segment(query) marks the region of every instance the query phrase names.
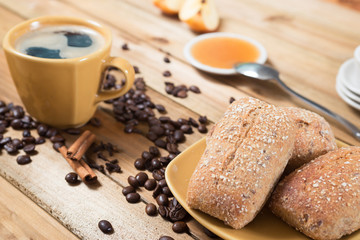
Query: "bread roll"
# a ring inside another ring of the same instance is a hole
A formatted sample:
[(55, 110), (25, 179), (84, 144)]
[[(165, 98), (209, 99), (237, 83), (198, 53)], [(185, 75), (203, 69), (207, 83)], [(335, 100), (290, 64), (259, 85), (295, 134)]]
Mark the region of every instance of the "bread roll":
[(207, 137), (207, 145), (205, 151), (196, 168), (190, 180), (187, 195), (187, 202), (190, 207), (200, 210), (222, 220), (227, 224), (236, 229), (240, 229), (252, 220), (263, 206), (275, 184), (282, 173), (291, 155), (294, 143), (296, 130), (295, 125), (289, 117), (287, 111), (253, 98), (243, 98), (232, 103), (227, 110), (220, 121), (214, 125)]
[(331, 128), (327, 121), (322, 117), (315, 113), (304, 109), (292, 107), (284, 108), (289, 112), (289, 116), (294, 120), (298, 127), (293, 154), (286, 168), (285, 172), (289, 173), (297, 168), (314, 159), (328, 152), (337, 148), (335, 138)]
[(333, 240), (341, 238), (344, 235), (352, 233), (360, 228), (360, 147), (349, 147), (335, 150), (317, 158), (284, 178), (277, 186), (271, 198), (269, 205), (273, 213), (281, 218), (290, 225), (294, 227), (313, 239), (322, 240)]

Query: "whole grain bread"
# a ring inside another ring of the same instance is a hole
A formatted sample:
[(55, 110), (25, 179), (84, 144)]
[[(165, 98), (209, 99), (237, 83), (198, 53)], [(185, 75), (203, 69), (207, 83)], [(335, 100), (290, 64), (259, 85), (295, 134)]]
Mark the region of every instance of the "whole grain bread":
[(285, 170), (286, 173), (289, 173), (297, 168), (314, 159), (328, 152), (337, 148), (335, 137), (329, 124), (324, 118), (317, 114), (313, 112), (304, 109), (292, 107), (284, 107), (285, 110), (289, 112), (289, 116), (293, 119), (298, 128), (295, 143), (294, 150), (291, 157)]
[(187, 202), (190, 207), (200, 210), (222, 220), (233, 228), (240, 229), (252, 220), (262, 207), (283, 171), (292, 153), (296, 132), (296, 128), (287, 111), (253, 98), (243, 98), (232, 103), (227, 110), (220, 121), (216, 123), (207, 136), (207, 145), (205, 151), (196, 168), (190, 180), (187, 195)]
[(290, 225), (294, 227), (313, 239), (322, 240), (333, 240), (338, 239), (345, 235), (352, 233), (360, 228), (360, 147), (348, 147), (332, 151), (310, 162), (283, 179), (277, 186), (270, 200), (269, 206), (273, 213), (281, 218)]

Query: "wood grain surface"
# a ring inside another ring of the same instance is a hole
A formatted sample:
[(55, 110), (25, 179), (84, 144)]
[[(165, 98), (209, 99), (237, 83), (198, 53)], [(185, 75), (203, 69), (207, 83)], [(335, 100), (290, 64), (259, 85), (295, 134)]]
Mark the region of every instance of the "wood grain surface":
[[(160, 216), (150, 217), (145, 214), (145, 203), (154, 202), (151, 192), (140, 190), (141, 202), (137, 204), (129, 204), (120, 191), (127, 185), (127, 177), (139, 173), (132, 164), (152, 143), (145, 137), (138, 134), (125, 134), (123, 125), (115, 120), (108, 104), (102, 104), (95, 115), (102, 120), (103, 126), (99, 128), (88, 126), (84, 128), (95, 132), (98, 141), (116, 143), (122, 151), (113, 157), (118, 159), (123, 173), (102, 174), (98, 172), (100, 186), (90, 187), (83, 183), (72, 187), (64, 181), (64, 177), (71, 169), (61, 155), (55, 152), (49, 142), (38, 147), (39, 154), (33, 157), (33, 162), (25, 166), (17, 165), (14, 156), (7, 155), (4, 151), (0, 153), (0, 183), (2, 187), (0, 198), (1, 212), (0, 239), (157, 239), (164, 234), (179, 239), (209, 239), (195, 220), (188, 222), (190, 233), (178, 235), (171, 230), (171, 223), (163, 220)], [(219, 119), (228, 105), (230, 97), (253, 96), (277, 105), (308, 107), (284, 92), (272, 82), (263, 82), (236, 76), (226, 77), (207, 74), (196, 70), (186, 62), (182, 53), (184, 44), (198, 34), (191, 31), (175, 17), (164, 16), (150, 1), (116, 0), (51, 0), (0, 0), (0, 40), (13, 25), (24, 20), (44, 15), (67, 15), (93, 19), (111, 28), (113, 35), (112, 55), (123, 57), (139, 68), (148, 86), (147, 93), (155, 103), (164, 104), (167, 109), (167, 115), (173, 118), (207, 116), (211, 124)], [(276, 1), (256, 0), (225, 0), (216, 2), (222, 21), (219, 31), (239, 33), (257, 39), (266, 47), (269, 57), (268, 62), (280, 71), (283, 79), (291, 87), (305, 96), (340, 114), (359, 127), (359, 112), (346, 105), (335, 92), (335, 80), (338, 69), (343, 62), (352, 57), (354, 48), (360, 44), (360, 33), (353, 29), (359, 29), (360, 15), (355, 3), (346, 7), (336, 1), (310, 0), (280, 0)], [(3, 51), (0, 51), (0, 100), (21, 104), (7, 67)], [(186, 99), (175, 98), (165, 93), (164, 81), (188, 85), (196, 85), (201, 88), (202, 94), (190, 94)], [(355, 139), (334, 122), (330, 121), (337, 138), (351, 144), (359, 144)], [(100, 219), (108, 219), (116, 229), (113, 235), (105, 235), (96, 227)], [(186, 142), (180, 145), (181, 151), (205, 135), (196, 132), (187, 136)], [(171, 64), (163, 63), (163, 57), (170, 53)], [(169, 78), (163, 78), (162, 73), (169, 69), (173, 75)], [(6, 135), (19, 136), (20, 132), (9, 129)], [(123, 43), (128, 43), (130, 50), (124, 52), (121, 48)], [(75, 140), (74, 136), (65, 135), (69, 144)], [(93, 156), (97, 163), (104, 163)]]

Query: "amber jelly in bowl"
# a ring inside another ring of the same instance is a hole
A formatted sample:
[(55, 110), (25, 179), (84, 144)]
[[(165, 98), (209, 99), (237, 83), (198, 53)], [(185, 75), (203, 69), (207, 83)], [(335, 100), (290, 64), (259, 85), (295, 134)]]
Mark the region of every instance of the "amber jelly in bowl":
[(211, 33), (200, 35), (191, 40), (185, 45), (184, 52), (185, 58), (195, 67), (203, 71), (215, 74), (228, 75), (232, 75), (236, 74), (234, 67), (235, 63), (248, 62), (254, 62), (262, 64), (266, 62), (267, 58), (267, 53), (264, 47), (257, 41), (251, 38), (239, 34), (220, 32), (215, 33)]

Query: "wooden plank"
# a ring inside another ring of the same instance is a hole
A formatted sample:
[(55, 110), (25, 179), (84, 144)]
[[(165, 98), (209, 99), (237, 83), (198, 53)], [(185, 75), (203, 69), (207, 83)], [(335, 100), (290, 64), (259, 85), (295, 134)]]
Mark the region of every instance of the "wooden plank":
[[(2, 194), (0, 194), (0, 216), (1, 220), (0, 227), (0, 235), (4, 239), (30, 239), (47, 240), (51, 235), (51, 239), (57, 239), (61, 240), (65, 239), (74, 240), (78, 238), (69, 231), (52, 217), (23, 194), (8, 182), (4, 178), (0, 177), (0, 182)], [(12, 224), (16, 222), (16, 225)]]

